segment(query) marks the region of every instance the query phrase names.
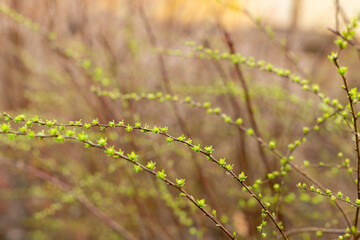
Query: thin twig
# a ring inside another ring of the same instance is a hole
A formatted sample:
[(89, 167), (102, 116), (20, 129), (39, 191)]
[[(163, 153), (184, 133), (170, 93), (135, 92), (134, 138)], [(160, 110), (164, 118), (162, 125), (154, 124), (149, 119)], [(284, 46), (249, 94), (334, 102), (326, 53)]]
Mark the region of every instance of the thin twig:
[[(289, 62), (293, 64), (293, 65), (296, 69), (301, 75), (303, 77), (308, 77), (308, 75), (305, 71), (299, 64), (297, 60), (297, 56), (289, 49), (287, 45), (284, 46), (281, 42), (275, 39), (271, 38), (270, 37), (271, 42), (278, 48), (281, 50), (283, 50), (283, 52), (286, 58)], [(261, 22), (257, 21), (255, 18), (248, 10), (244, 9), (243, 11), (246, 16), (257, 26), (260, 32), (269, 37), (268, 33), (267, 32), (266, 27), (261, 24)]]
[(356, 42), (356, 41), (349, 39), (348, 39), (344, 36), (338, 31), (329, 27), (328, 26), (328, 30), (334, 34), (340, 37), (351, 45), (357, 49), (357, 51), (360, 51), (360, 47), (359, 43)]
[[(239, 151), (240, 155), (239, 162), (239, 166), (243, 168), (245, 172), (252, 173), (251, 166), (248, 161), (246, 150), (245, 141), (245, 132), (244, 132), (239, 129), (239, 140), (240, 146)], [(229, 101), (233, 111), (236, 120), (241, 114), (241, 108), (235, 96), (232, 96), (227, 94), (228, 101)], [(215, 67), (219, 73), (220, 76), (223, 82), (224, 86), (226, 86), (226, 79), (229, 79), (228, 78), (224, 69), (219, 61), (211, 61), (211, 62)], [(205, 46), (211, 48), (210, 42), (206, 41)]]
[(322, 233), (329, 234), (344, 234), (346, 233), (346, 229), (331, 229), (316, 227), (307, 227), (305, 228), (298, 228), (287, 231), (286, 232), (287, 235), (290, 236), (303, 233), (310, 232), (316, 232), (321, 231)]
[(73, 187), (58, 178), (51, 175), (41, 170), (23, 162), (19, 161), (15, 164), (11, 164), (12, 161), (8, 160), (3, 157), (0, 158), (0, 163), (17, 169), (28, 173), (38, 178), (49, 182), (62, 189), (63, 191), (71, 193), (73, 197), (87, 209), (95, 216), (112, 229), (116, 232), (120, 234), (126, 239), (133, 240), (138, 239), (135, 237), (122, 226), (99, 209), (83, 195), (77, 194)]
[(340, 8), (339, 4), (339, 0), (335, 0), (335, 28), (338, 32), (339, 30), (339, 12)]
[[(277, 221), (272, 213), (268, 209), (266, 205), (262, 201), (245, 183), (245, 181), (240, 179), (233, 171), (223, 164), (220, 164), (220, 160), (215, 159), (211, 154), (201, 149), (198, 151), (208, 157), (208, 159), (215, 163), (219, 166), (223, 168), (229, 175), (242, 185), (245, 189), (259, 204), (264, 210), (264, 211), (269, 217), (284, 238), (286, 240), (288, 240), (282, 228)], [(236, 239), (224, 226), (220, 224), (217, 219), (197, 204), (193, 197), (186, 192), (181, 186), (179, 186), (168, 179), (164, 177), (163, 181), (180, 191), (203, 212), (207, 216), (221, 228), (224, 233), (228, 235), (232, 239)], [(119, 152), (115, 151), (114, 155), (123, 159), (135, 165), (139, 166), (143, 170), (153, 175), (157, 176), (157, 172), (135, 161), (130, 160), (130, 158), (126, 156)], [(174, 141), (180, 142), (192, 148), (196, 147), (192, 143), (184, 140), (180, 140), (170, 135), (165, 132), (160, 132), (157, 134), (163, 135), (170, 138)], [(83, 142), (89, 145), (89, 146), (105, 150), (108, 148), (92, 142), (88, 140), (83, 140)], [(0, 132), (0, 134), (14, 134), (20, 136), (26, 136), (28, 132), (22, 132), (9, 131), (5, 132)], [(34, 137), (45, 138), (55, 138), (59, 136), (58, 134), (52, 135), (34, 134)], [(133, 128), (147, 132), (151, 132), (150, 129), (139, 126)], [(79, 141), (76, 137), (70, 136), (63, 136), (64, 139), (75, 140)], [(102, 126), (111, 127), (107, 125), (96, 124), (96, 126)], [(125, 127), (125, 125), (116, 125), (119, 127)]]
[[(212, 221), (231, 239), (236, 239), (236, 237), (227, 230), (217, 219), (217, 218), (207, 211), (201, 206), (197, 202), (194, 197), (184, 190), (182, 186), (179, 186), (175, 183), (167, 178), (161, 178), (161, 180), (182, 193), (184, 197), (185, 197), (189, 200), (201, 211)], [(130, 158), (115, 150), (114, 155), (127, 161), (139, 167), (144, 171), (149, 173), (157, 177), (158, 173), (154, 170), (150, 169), (138, 162), (130, 159)], [(100, 149), (105, 151), (107, 148), (105, 147), (87, 140), (82, 141), (89, 146)], [(26, 136), (27, 133), (21, 132), (10, 131), (6, 132), (0, 132), (0, 134), (4, 134), (8, 133), (13, 134), (20, 136)], [(35, 134), (34, 137), (43, 138), (55, 138), (60, 135), (49, 135)], [(64, 140), (75, 140), (80, 141), (76, 137), (70, 136), (63, 136)], [(267, 209), (265, 205), (259, 200), (264, 208)], [(258, 197), (253, 193), (256, 198)], [(243, 182), (243, 186), (246, 186)], [(235, 178), (237, 176), (234, 174)], [(248, 190), (252, 193), (250, 189)]]
[[(171, 86), (170, 81), (163, 54), (159, 52), (157, 55), (158, 63), (161, 75), (161, 77), (164, 87), (166, 93), (169, 94), (174, 95)], [(204, 175), (203, 170), (198, 162), (194, 160), (193, 162), (196, 168), (201, 184), (209, 197), (209, 201), (215, 208), (219, 209), (217, 205), (216, 198), (212, 195), (212, 190), (208, 181)], [(151, 45), (155, 49), (158, 47), (157, 40), (149, 20), (146, 15), (144, 9), (142, 5), (140, 5), (138, 10), (141, 18), (144, 24), (146, 31), (148, 37)], [(171, 107), (175, 115), (179, 125), (183, 133), (188, 137), (192, 138), (191, 132), (188, 128), (184, 119), (180, 113), (178, 106), (175, 102), (171, 102)]]
[[(357, 198), (360, 199), (360, 171), (359, 173), (360, 167), (360, 154), (359, 137), (357, 121), (358, 117), (356, 115), (353, 100), (350, 94), (350, 89), (349, 89), (347, 80), (345, 76), (345, 74), (340, 74), (343, 82), (344, 89), (346, 92), (349, 103), (351, 110), (351, 115), (353, 119), (354, 135), (355, 146), (355, 150), (357, 157), (357, 171), (358, 169), (357, 176)], [(359, 212), (360, 214), (359, 208), (357, 208), (354, 222), (354, 226), (357, 230), (359, 215)], [(338, 55), (332, 59), (337, 69), (341, 69), (338, 63)], [(356, 235), (355, 233), (354, 239), (356, 239)]]
[[(252, 103), (247, 85), (243, 74), (238, 63), (236, 63), (235, 65), (234, 63), (235, 71), (236, 75), (242, 86), (244, 90), (246, 106), (251, 124), (257, 136), (261, 137), (261, 135), (257, 124), (256, 121), (253, 110)], [(221, 26), (221, 29), (223, 33), (230, 52), (232, 54), (236, 54), (234, 43), (231, 37), (230, 33), (223, 28)], [(267, 172), (271, 172), (272, 167), (263, 150), (263, 149), (259, 143), (258, 145), (258, 149), (262, 160), (265, 166)]]

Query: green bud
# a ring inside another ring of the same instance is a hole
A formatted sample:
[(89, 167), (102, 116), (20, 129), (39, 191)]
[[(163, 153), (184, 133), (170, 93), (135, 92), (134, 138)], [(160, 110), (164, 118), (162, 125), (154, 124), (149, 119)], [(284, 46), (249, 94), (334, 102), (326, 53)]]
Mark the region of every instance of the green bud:
[(275, 141), (270, 141), (269, 144), (270, 149), (274, 149), (276, 144)]
[(204, 199), (200, 199), (202, 200), (197, 200), (197, 205), (201, 208), (205, 207), (206, 206), (205, 201)]
[(348, 69), (348, 67), (339, 67), (338, 70), (339, 74), (343, 76), (345, 75)]

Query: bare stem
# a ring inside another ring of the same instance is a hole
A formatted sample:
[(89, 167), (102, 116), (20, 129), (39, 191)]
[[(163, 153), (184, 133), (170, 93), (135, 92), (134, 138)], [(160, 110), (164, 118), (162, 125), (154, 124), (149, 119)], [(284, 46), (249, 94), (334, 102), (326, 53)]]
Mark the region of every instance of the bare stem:
[[(360, 166), (360, 157), (359, 140), (359, 136), (357, 122), (357, 117), (355, 112), (354, 103), (352, 98), (350, 94), (350, 90), (348, 84), (345, 74), (340, 74), (343, 81), (344, 90), (345, 90), (347, 95), (349, 104), (351, 109), (351, 115), (353, 120), (354, 136), (355, 146), (355, 150), (357, 157), (357, 171), (358, 169), (357, 176), (357, 198), (360, 199), (360, 172), (359, 174)], [(357, 230), (359, 215), (359, 208), (357, 208), (356, 211), (354, 223), (354, 226)], [(334, 63), (338, 70), (340, 67), (338, 63), (338, 59), (336, 56), (333, 60)], [(355, 233), (354, 239), (355, 240), (357, 235)]]
[(9, 166), (28, 173), (38, 178), (49, 182), (60, 188), (64, 191), (71, 193), (73, 197), (87, 209), (95, 216), (112, 229), (116, 232), (122, 235), (125, 239), (132, 240), (138, 239), (135, 237), (122, 226), (99, 209), (90, 201), (83, 195), (77, 194), (73, 187), (56, 177), (50, 174), (32, 166), (23, 162), (18, 161), (15, 165), (10, 163), (13, 162), (2, 157), (0, 160), (0, 164), (8, 165)]
[[(162, 52), (157, 54), (158, 63), (161, 75), (161, 77), (164, 87), (166, 93), (169, 94), (174, 95), (171, 86), (169, 77), (164, 58)], [(215, 198), (212, 193), (210, 185), (204, 174), (202, 169), (199, 163), (193, 159), (193, 162), (195, 166), (201, 183), (209, 198), (210, 203), (216, 208), (218, 208)], [(150, 43), (154, 49), (157, 48), (157, 40), (155, 35), (153, 31), (149, 20), (146, 15), (142, 5), (139, 5), (139, 13), (145, 27), (147, 35), (149, 39)], [(175, 102), (171, 102), (171, 107), (174, 112), (179, 125), (184, 134), (189, 137), (192, 138), (191, 132), (186, 125), (185, 121), (181, 114), (177, 104)]]
[[(242, 86), (244, 90), (246, 106), (252, 127), (253, 127), (255, 132), (257, 136), (261, 137), (260, 131), (259, 131), (254, 114), (251, 100), (248, 88), (245, 79), (238, 63), (236, 63), (235, 65), (234, 63), (235, 71), (236, 75)], [(224, 36), (230, 52), (232, 54), (236, 54), (235, 46), (234, 45), (233, 41), (229, 32), (228, 32), (223, 28), (221, 28), (223, 32)], [(262, 146), (261, 148), (261, 144), (258, 144), (258, 149), (262, 160), (265, 166), (267, 172), (271, 172), (272, 167), (264, 152)]]

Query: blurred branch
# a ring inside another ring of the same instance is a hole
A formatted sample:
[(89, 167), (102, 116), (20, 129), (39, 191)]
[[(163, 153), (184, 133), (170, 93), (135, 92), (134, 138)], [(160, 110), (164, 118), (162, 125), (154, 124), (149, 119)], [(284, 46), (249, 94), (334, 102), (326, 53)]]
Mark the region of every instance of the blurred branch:
[[(86, 144), (87, 146), (97, 148), (109, 153), (109, 149), (111, 152), (111, 156), (116, 158), (120, 158), (130, 163), (144, 171), (159, 179), (180, 192), (181, 196), (185, 197), (210, 220), (230, 238), (235, 240), (236, 236), (233, 234), (217, 219), (216, 214), (211, 213), (204, 209), (205, 205), (205, 199), (197, 200), (183, 188), (185, 182), (184, 178), (182, 184), (179, 184), (178, 181), (173, 181), (166, 177), (164, 170), (156, 172), (154, 168), (150, 168), (136, 161), (137, 155), (133, 152), (130, 154), (125, 155), (121, 150), (117, 151), (114, 150), (114, 146), (110, 147), (97, 143), (95, 143), (87, 138), (87, 136), (83, 136), (86, 138), (81, 140), (77, 137), (73, 136), (61, 136), (63, 140), (70, 140), (79, 141)], [(224, 169), (231, 174), (231, 177), (241, 184), (252, 197), (259, 203), (266, 213), (274, 223), (277, 228), (284, 237), (286, 239), (283, 231), (280, 227), (275, 218), (268, 209), (267, 205), (250, 189), (250, 187), (245, 184), (245, 181), (240, 179), (235, 173), (228, 169), (225, 165), (223, 167), (215, 158), (208, 154), (207, 154), (211, 159), (213, 161)], [(59, 134), (53, 135), (45, 135), (41, 133), (39, 134), (34, 134), (34, 137), (43, 139), (48, 138), (55, 138), (60, 136)], [(26, 133), (22, 132), (9, 131), (5, 132), (0, 131), (0, 134), (13, 134), (19, 136), (26, 136)], [(40, 174), (44, 179), (54, 181), (58, 183), (57, 179), (46, 175)], [(138, 127), (138, 129), (149, 131), (149, 129)], [(187, 142), (183, 142), (188, 145), (195, 146)], [(206, 155), (205, 151), (200, 151), (201, 153)]]
[[(247, 157), (245, 141), (245, 132), (242, 132), (239, 128), (239, 141), (240, 145), (239, 152), (240, 157), (239, 161), (239, 165), (244, 171), (249, 173), (250, 179), (248, 180), (251, 180), (252, 176), (251, 177), (250, 174), (252, 175), (252, 173)], [(236, 119), (241, 116), (241, 107), (237, 100), (235, 96), (227, 95), (227, 98), (230, 103), (232, 109)], [(211, 61), (211, 62), (217, 70), (223, 82), (224, 86), (226, 85), (226, 79), (228, 79), (228, 77), (220, 62), (218, 61)], [(203, 46), (207, 47), (212, 48), (212, 47), (209, 41), (206, 41)]]
[[(242, 86), (244, 90), (246, 107), (247, 109), (251, 124), (257, 136), (262, 137), (258, 128), (256, 120), (254, 114), (253, 110), (252, 103), (247, 85), (243, 74), (238, 63), (237, 62), (234, 66), (236, 75)], [(226, 29), (219, 25), (224, 35), (226, 43), (228, 47), (231, 54), (236, 54), (235, 46), (230, 34)], [(267, 173), (270, 173), (272, 168), (270, 163), (266, 156), (260, 143), (258, 145), (258, 149), (262, 160), (265, 166)]]
[(339, 11), (340, 9), (339, 0), (335, 0), (335, 27), (338, 32), (339, 30)]
[(119, 224), (99, 209), (83, 195), (77, 194), (73, 187), (61, 180), (39, 169), (32, 166), (21, 161), (16, 162), (16, 164), (12, 164), (11, 161), (1, 156), (0, 160), (0, 164), (6, 165), (34, 176), (42, 180), (49, 182), (62, 189), (63, 191), (71, 193), (73, 197), (87, 209), (95, 216), (104, 223), (116, 232), (122, 235), (126, 239), (133, 240), (138, 239), (135, 237)]
[[(359, 141), (358, 124), (357, 122), (358, 118), (356, 111), (355, 113), (354, 101), (349, 88), (347, 78), (345, 77), (345, 73), (347, 69), (347, 66), (345, 72), (341, 72), (343, 71), (343, 67), (340, 67), (339, 63), (338, 62), (338, 53), (337, 55), (332, 57), (332, 60), (336, 67), (342, 79), (343, 83), (343, 88), (346, 92), (349, 104), (348, 104), (351, 110), (350, 112), (353, 119), (352, 124), (353, 124), (354, 132), (354, 137), (355, 147), (354, 149), (356, 153), (357, 163), (357, 198), (360, 199), (360, 171), (359, 173), (360, 167), (360, 145)], [(360, 212), (358, 207), (356, 210), (354, 225), (355, 229), (357, 229), (358, 224), (359, 214)], [(358, 235), (359, 234), (354, 234), (354, 238), (355, 240)], [(341, 48), (339, 48), (339, 53), (341, 50)]]
[(328, 26), (328, 30), (337, 36), (341, 37), (344, 40), (354, 47), (355, 47), (357, 51), (360, 51), (360, 47), (359, 43), (358, 43), (354, 40), (348, 39), (337, 30), (333, 29), (329, 27)]
[[(296, 235), (298, 234), (310, 232), (321, 232), (327, 234), (344, 234), (346, 233), (346, 229), (331, 229), (316, 227), (309, 227), (305, 228), (299, 228), (290, 230), (285, 232), (287, 235), (288, 236)], [(280, 239), (279, 237), (278, 239)]]
[[(207, 179), (204, 175), (203, 170), (198, 162), (194, 158), (193, 154), (193, 162), (196, 168), (201, 183), (208, 195), (210, 203), (215, 207), (213, 208), (219, 209), (215, 200), (215, 198), (212, 193), (211, 187)], [(168, 94), (174, 95), (172, 91), (168, 74), (163, 55), (160, 51), (157, 55), (158, 59), (158, 63), (165, 91)], [(142, 20), (144, 24), (149, 40), (153, 48), (158, 48), (157, 40), (150, 24), (150, 22), (146, 15), (142, 5), (140, 3), (139, 9), (139, 13)], [(182, 131), (183, 131), (185, 135), (192, 139), (192, 135), (190, 131), (187, 127), (185, 121), (180, 113), (178, 106), (175, 102), (171, 102), (171, 106), (176, 116), (176, 118)]]
[[(248, 11), (249, 10), (244, 9), (243, 11), (246, 16), (255, 24), (258, 30), (269, 38), (274, 45), (279, 49), (282, 50), (285, 55), (285, 56), (289, 62), (293, 64), (296, 69), (301, 75), (303, 77), (308, 77), (308, 75), (305, 71), (299, 64), (297, 58), (297, 56), (289, 49), (289, 45), (288, 44), (284, 44), (273, 37), (269, 36), (268, 30), (266, 26), (265, 26)], [(296, 20), (294, 18), (292, 25), (296, 24)]]

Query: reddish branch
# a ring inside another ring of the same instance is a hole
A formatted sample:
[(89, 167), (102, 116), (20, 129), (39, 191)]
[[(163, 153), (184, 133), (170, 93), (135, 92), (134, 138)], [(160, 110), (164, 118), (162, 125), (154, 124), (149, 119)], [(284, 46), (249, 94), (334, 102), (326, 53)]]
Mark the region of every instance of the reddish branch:
[[(245, 102), (252, 128), (253, 128), (257, 136), (262, 137), (258, 128), (254, 114), (253, 110), (252, 103), (247, 85), (243, 74), (238, 63), (234, 63), (235, 68), (235, 72), (237, 77), (241, 84), (244, 91), (245, 97)], [(236, 54), (235, 46), (234, 45), (233, 41), (229, 32), (228, 32), (223, 28), (221, 28), (223, 32), (224, 36), (230, 52), (232, 54)], [(269, 161), (266, 156), (261, 144), (258, 143), (258, 149), (262, 160), (265, 166), (267, 172), (271, 172), (271, 165)]]
[(30, 165), (26, 164), (22, 162), (17, 162), (16, 164), (12, 164), (6, 159), (0, 157), (0, 164), (8, 165), (9, 166), (25, 172), (34, 176), (42, 180), (47, 181), (53, 184), (61, 189), (66, 192), (71, 192), (74, 198), (93, 214), (95, 216), (112, 229), (116, 232), (120, 234), (126, 239), (133, 240), (138, 239), (135, 237), (124, 228), (122, 226), (99, 209), (83, 195), (77, 194), (73, 187), (61, 180), (45, 172)]
[[(357, 171), (358, 169), (357, 176), (357, 198), (360, 199), (360, 171), (359, 173), (360, 167), (360, 154), (359, 137), (357, 121), (358, 117), (356, 116), (353, 99), (352, 98), (350, 94), (350, 90), (348, 86), (347, 80), (344, 74), (340, 74), (343, 81), (344, 86), (344, 90), (346, 91), (349, 103), (351, 110), (351, 115), (353, 119), (354, 134), (355, 146), (355, 150), (357, 157)], [(359, 208), (357, 208), (354, 223), (355, 228), (357, 228), (358, 224), (359, 214)], [(333, 61), (338, 70), (340, 67), (337, 60), (338, 60), (336, 56)], [(355, 235), (353, 239), (357, 239), (357, 235)]]
[[(207, 193), (210, 203), (215, 207), (213, 208), (219, 209), (215, 200), (215, 198), (212, 193), (213, 192), (210, 185), (208, 181), (204, 175), (203, 170), (200, 165), (197, 161), (193, 161), (197, 171), (201, 183)], [(174, 95), (172, 91), (164, 58), (162, 53), (158, 53), (157, 55), (159, 67), (165, 91), (167, 94)], [(157, 40), (150, 24), (150, 22), (146, 15), (142, 5), (139, 5), (139, 13), (145, 27), (147, 35), (149, 39), (150, 43), (153, 48), (157, 48), (158, 46)], [(179, 109), (175, 102), (170, 102), (172, 108), (174, 112), (179, 125), (184, 134), (188, 137), (192, 139), (193, 138), (191, 133), (186, 126), (185, 121), (180, 113)]]

